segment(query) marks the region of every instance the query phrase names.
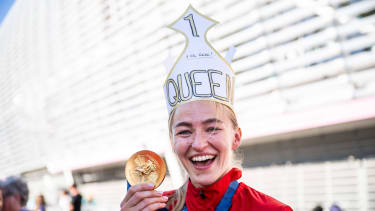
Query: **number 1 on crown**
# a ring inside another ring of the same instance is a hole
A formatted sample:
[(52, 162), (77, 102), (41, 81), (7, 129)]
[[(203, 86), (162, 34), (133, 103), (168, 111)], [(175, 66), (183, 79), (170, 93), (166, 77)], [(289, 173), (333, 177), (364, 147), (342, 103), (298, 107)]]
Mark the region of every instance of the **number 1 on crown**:
[(193, 15), (191, 14), (187, 15), (189, 16), (184, 17), (184, 20), (188, 20), (191, 28), (193, 37), (199, 37), (199, 35), (197, 33), (196, 27), (194, 22)]

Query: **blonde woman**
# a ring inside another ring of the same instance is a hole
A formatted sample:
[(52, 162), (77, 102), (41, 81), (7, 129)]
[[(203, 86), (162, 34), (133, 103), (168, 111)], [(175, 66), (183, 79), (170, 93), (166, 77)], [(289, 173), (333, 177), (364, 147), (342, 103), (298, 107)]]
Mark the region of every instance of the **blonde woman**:
[(240, 146), (242, 133), (233, 110), (233, 100), (234, 74), (228, 62), (221, 57), (219, 53), (212, 48), (205, 38), (206, 31), (215, 24), (213, 20), (201, 14), (190, 6), (170, 27), (183, 34), (188, 41), (183, 52), (173, 67), (167, 78), (164, 87), (169, 115), (169, 130), (172, 148), (188, 175), (188, 179), (184, 185), (177, 190), (163, 194), (154, 190), (152, 184), (143, 184), (131, 186), (121, 204), (121, 211), (142, 210), (155, 210), (159, 209), (170, 210), (239, 210), (262, 211), (291, 211), (290, 207), (242, 183), (237, 182), (242, 173), (236, 166), (235, 151)]

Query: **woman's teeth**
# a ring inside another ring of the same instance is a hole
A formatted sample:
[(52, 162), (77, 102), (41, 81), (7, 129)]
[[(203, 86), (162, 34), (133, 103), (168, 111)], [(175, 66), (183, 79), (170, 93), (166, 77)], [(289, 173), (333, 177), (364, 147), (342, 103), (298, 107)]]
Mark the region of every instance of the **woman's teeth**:
[(206, 161), (214, 158), (214, 156), (212, 155), (205, 155), (203, 156), (196, 156), (192, 157), (191, 161), (192, 160), (194, 162), (201, 161), (199, 162), (203, 161)]

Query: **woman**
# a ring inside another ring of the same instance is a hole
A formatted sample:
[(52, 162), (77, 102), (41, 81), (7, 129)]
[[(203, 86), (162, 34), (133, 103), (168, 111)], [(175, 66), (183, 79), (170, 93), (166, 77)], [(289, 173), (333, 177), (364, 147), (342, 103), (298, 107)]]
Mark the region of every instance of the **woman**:
[(37, 196), (36, 201), (36, 207), (35, 211), (46, 211), (46, 204), (44, 196), (41, 194)]
[(163, 208), (170, 210), (247, 210), (288, 211), (293, 209), (286, 205), (237, 181), (241, 176), (241, 171), (235, 167), (237, 162), (233, 153), (240, 146), (242, 133), (237, 123), (237, 119), (232, 107), (233, 101), (233, 84), (234, 74), (229, 65), (204, 39), (206, 32), (215, 22), (199, 13), (190, 6), (183, 15), (172, 24), (171, 28), (184, 34), (189, 41), (183, 53), (172, 69), (168, 76), (164, 87), (169, 115), (169, 130), (172, 147), (187, 173), (189, 178), (183, 186), (176, 191), (164, 193), (155, 191), (152, 184), (142, 184), (131, 187), (121, 204), (121, 211), (130, 210), (155, 210)]

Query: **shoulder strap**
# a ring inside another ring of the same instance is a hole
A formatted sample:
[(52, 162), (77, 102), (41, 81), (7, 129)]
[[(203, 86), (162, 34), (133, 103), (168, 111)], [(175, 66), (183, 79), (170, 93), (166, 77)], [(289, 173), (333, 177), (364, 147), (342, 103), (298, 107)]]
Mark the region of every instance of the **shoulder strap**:
[(237, 180), (235, 180), (231, 182), (225, 194), (218, 205), (215, 210), (217, 211), (228, 210), (229, 210), (232, 205), (232, 200), (233, 196), (235, 193), (237, 189), (239, 184)]
[(128, 182), (127, 180), (127, 192), (129, 190), (131, 186)]
[(185, 204), (182, 210), (183, 211), (188, 211), (187, 206), (186, 208), (186, 204)]

